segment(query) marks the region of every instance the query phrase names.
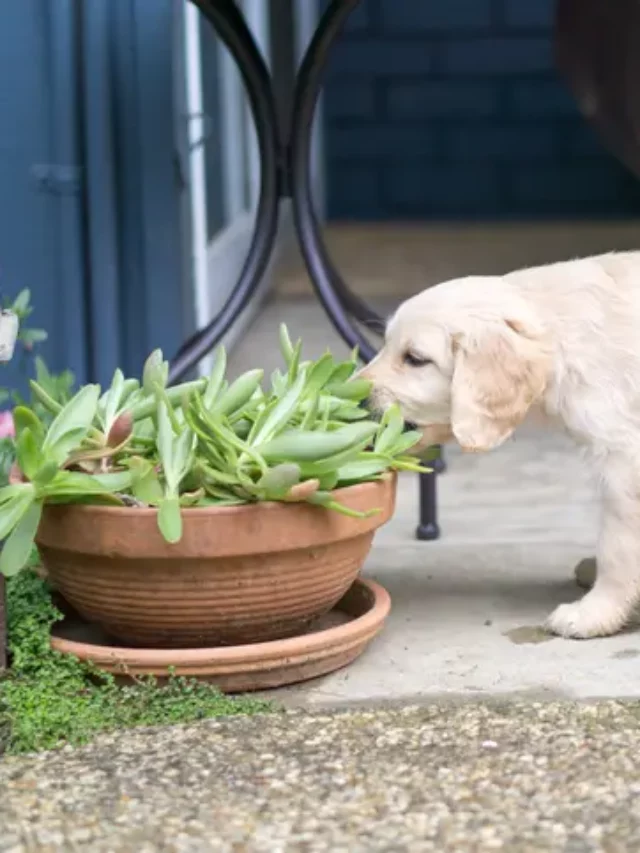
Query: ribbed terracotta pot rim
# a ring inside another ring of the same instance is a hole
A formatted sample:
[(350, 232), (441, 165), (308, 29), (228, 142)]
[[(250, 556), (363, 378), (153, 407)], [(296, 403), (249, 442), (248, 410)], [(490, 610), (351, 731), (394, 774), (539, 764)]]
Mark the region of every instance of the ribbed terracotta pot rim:
[(377, 633), (386, 619), (391, 609), (391, 599), (386, 589), (374, 581), (358, 577), (351, 589), (358, 588), (371, 594), (372, 605), (365, 613), (342, 624), (310, 633), (284, 639), (233, 646), (219, 646), (207, 648), (153, 649), (115, 645), (109, 646), (76, 641), (55, 635), (55, 626), (50, 645), (54, 650), (75, 656), (83, 660), (103, 661), (107, 659), (120, 660), (125, 666), (127, 658), (134, 659), (138, 665), (159, 668), (216, 665), (227, 667), (240, 666), (250, 669), (257, 665), (267, 668), (272, 664), (276, 665), (290, 658), (311, 657), (336, 648), (346, 643), (366, 642)]
[[(174, 544), (166, 542), (158, 530), (156, 508), (120, 507), (85, 504), (46, 505), (36, 539), (37, 544), (50, 549), (61, 549), (96, 557), (139, 558), (143, 550), (145, 558), (155, 559), (227, 557), (292, 551), (347, 540), (375, 531), (391, 517), (395, 502), (396, 474), (388, 473), (380, 479), (336, 490), (332, 493), (336, 500), (353, 509), (364, 511), (379, 507), (380, 513), (363, 518), (355, 518), (306, 503), (258, 502), (232, 507), (186, 507), (182, 513), (183, 531), (181, 540)], [(217, 545), (214, 550), (211, 545), (213, 539)]]

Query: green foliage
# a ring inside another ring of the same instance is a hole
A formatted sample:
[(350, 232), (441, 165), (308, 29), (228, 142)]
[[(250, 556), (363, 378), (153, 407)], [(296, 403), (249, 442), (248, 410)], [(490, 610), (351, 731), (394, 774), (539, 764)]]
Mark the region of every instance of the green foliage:
[(36, 407), (17, 406), (14, 412), (17, 466), (23, 480), (0, 488), (0, 539), (6, 540), (0, 558), (0, 572), (8, 576), (18, 573), (29, 555), (45, 503), (90, 503), (133, 504), (156, 507), (158, 528), (168, 543), (178, 542), (182, 534), (182, 512), (189, 506), (228, 506), (260, 501), (303, 501), (354, 517), (366, 515), (342, 504), (333, 493), (337, 488), (378, 479), (389, 470), (423, 471), (421, 464), (407, 454), (422, 436), (416, 432), (406, 432), (400, 409), (393, 405), (377, 423), (362, 404), (371, 390), (368, 381), (353, 377), (357, 367), (356, 357), (337, 363), (329, 352), (313, 363), (301, 361), (302, 342), (292, 343), (285, 325), (279, 335), (286, 370), (273, 372), (269, 388), (263, 389), (263, 370), (251, 370), (230, 383), (225, 379), (226, 353), (218, 350), (210, 377), (168, 388), (169, 366), (158, 349), (148, 357), (140, 382), (116, 370), (109, 388), (103, 393), (98, 385), (85, 385), (68, 400), (45, 371), (46, 382), (30, 381), (33, 398), (49, 415), (45, 420)]
[[(67, 370), (59, 374), (51, 374), (41, 356), (35, 355), (35, 347), (48, 339), (46, 330), (28, 327), (27, 322), (33, 310), (30, 301), (31, 295), (29, 289), (23, 289), (14, 300), (3, 299), (2, 309), (11, 311), (18, 317), (19, 325), (17, 340), (19, 348), (14, 358), (21, 353), (25, 364), (33, 356), (36, 380), (51, 398), (63, 405), (71, 398), (75, 379), (73, 373)], [(15, 390), (0, 387), (0, 406), (8, 402), (18, 406), (26, 403)], [(30, 403), (40, 418), (46, 421), (49, 417), (47, 410), (40, 402), (32, 398)]]
[(256, 699), (226, 697), (210, 685), (175, 677), (162, 686), (151, 678), (142, 680), (130, 686), (118, 686), (112, 677), (94, 670), (71, 657), (52, 651), (49, 644), (50, 626), (61, 618), (53, 603), (47, 585), (34, 572), (26, 571), (7, 582), (11, 669), (0, 681), (0, 751), (15, 754), (56, 748), (65, 744), (79, 745), (87, 742), (98, 733), (121, 728), (182, 723), (219, 716), (265, 712), (273, 709), (268, 703)]

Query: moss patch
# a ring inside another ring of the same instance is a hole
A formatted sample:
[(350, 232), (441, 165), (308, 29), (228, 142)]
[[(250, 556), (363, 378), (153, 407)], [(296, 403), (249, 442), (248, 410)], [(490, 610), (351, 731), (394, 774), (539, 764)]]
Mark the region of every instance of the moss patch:
[(269, 703), (251, 698), (225, 696), (210, 685), (180, 678), (173, 678), (160, 687), (151, 677), (126, 687), (118, 686), (112, 677), (95, 671), (85, 664), (51, 650), (49, 643), (50, 626), (62, 617), (52, 603), (48, 585), (30, 571), (25, 571), (7, 582), (8, 627), (11, 670), (0, 679), (0, 751), (13, 754), (51, 749), (67, 744), (82, 745), (98, 733), (123, 728), (174, 724), (221, 716), (256, 713), (271, 710)]

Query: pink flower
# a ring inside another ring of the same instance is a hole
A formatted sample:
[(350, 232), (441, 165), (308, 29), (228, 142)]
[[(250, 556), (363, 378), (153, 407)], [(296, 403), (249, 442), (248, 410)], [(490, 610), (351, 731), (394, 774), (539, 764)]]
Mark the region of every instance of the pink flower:
[(7, 438), (15, 438), (15, 428), (12, 413), (9, 411), (0, 412), (0, 439)]

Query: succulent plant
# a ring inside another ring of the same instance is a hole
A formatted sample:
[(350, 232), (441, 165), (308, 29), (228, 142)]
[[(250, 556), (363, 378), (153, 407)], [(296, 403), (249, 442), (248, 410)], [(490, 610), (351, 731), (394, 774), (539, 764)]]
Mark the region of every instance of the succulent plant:
[(227, 359), (223, 347), (216, 352), (210, 376), (168, 388), (168, 365), (159, 350), (148, 356), (141, 382), (116, 370), (109, 388), (103, 393), (98, 385), (85, 385), (65, 404), (56, 401), (38, 381), (31, 381), (32, 398), (53, 418), (47, 423), (34, 407), (19, 405), (14, 410), (16, 460), (7, 486), (0, 489), (0, 539), (5, 541), (0, 557), (0, 573), (14, 575), (27, 563), (45, 504), (84, 503), (156, 507), (159, 530), (168, 542), (178, 542), (182, 534), (182, 512), (191, 506), (232, 506), (261, 501), (306, 502), (357, 517), (361, 514), (339, 503), (334, 494), (335, 489), (377, 479), (390, 470), (426, 470), (409, 453), (422, 436), (405, 428), (398, 406), (391, 406), (377, 422), (362, 404), (371, 390), (368, 382), (356, 377), (357, 353), (340, 363), (328, 352), (316, 361), (301, 361), (301, 341), (293, 344), (284, 325), (279, 334), (285, 369), (274, 371), (265, 390), (262, 370), (251, 370), (230, 383), (226, 378)]

